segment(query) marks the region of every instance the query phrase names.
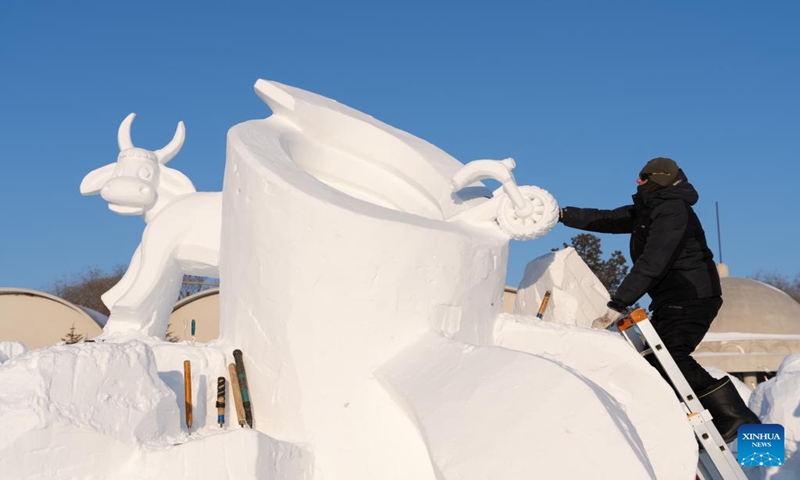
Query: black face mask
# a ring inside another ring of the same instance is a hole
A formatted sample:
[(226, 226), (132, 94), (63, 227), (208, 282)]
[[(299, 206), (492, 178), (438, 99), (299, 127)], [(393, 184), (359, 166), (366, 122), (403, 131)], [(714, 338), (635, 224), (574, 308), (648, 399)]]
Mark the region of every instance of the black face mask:
[(646, 194), (654, 192), (664, 187), (652, 181), (648, 181), (643, 184), (637, 186), (637, 193), (642, 194)]

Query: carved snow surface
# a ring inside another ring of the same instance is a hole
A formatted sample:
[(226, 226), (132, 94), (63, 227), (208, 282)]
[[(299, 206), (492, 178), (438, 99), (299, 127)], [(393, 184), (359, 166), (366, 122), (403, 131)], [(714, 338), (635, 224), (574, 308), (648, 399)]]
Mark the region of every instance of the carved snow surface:
[[(211, 372), (223, 371), (225, 356), (216, 349), (164, 343), (151, 346), (139, 341), (122, 342), (81, 343), (35, 350), (17, 355), (0, 366), (0, 478), (73, 480), (93, 478), (129, 480), (190, 478), (212, 480), (233, 480), (267, 478), (278, 480), (302, 480), (312, 478), (307, 454), (299, 447), (270, 438), (259, 432), (237, 428), (225, 434), (216, 425), (215, 391), (210, 389)], [(184, 359), (190, 359), (195, 368), (193, 380), (197, 427), (190, 435), (181, 429), (183, 414), (183, 384), (180, 372)]]
[[(172, 419), (177, 417), (178, 411), (175, 395), (159, 378), (153, 354), (145, 345), (137, 342), (118, 344), (82, 344), (78, 346), (66, 345), (28, 352), (14, 357), (0, 367), (0, 457), (5, 465), (0, 464), (2, 471), (8, 474), (10, 465), (27, 451), (25, 445), (37, 444), (41, 447), (53, 448), (61, 442), (55, 432), (69, 432), (124, 443), (158, 444), (164, 437), (178, 435), (180, 426)], [(22, 472), (15, 468), (10, 471)]]
[[(518, 186), (512, 172), (516, 165), (512, 158), (497, 161), (489, 160), (474, 160), (463, 167), (452, 178), (453, 188), (457, 191), (472, 183), (482, 179), (493, 179), (501, 183), (502, 187), (495, 191), (491, 202), (482, 206), (463, 213), (450, 219), (475, 223), (488, 221), (497, 223), (502, 231), (512, 239), (524, 241), (537, 238), (549, 232), (558, 221), (558, 204), (549, 192), (534, 186)], [(494, 207), (494, 211), (490, 210), (490, 205)]]

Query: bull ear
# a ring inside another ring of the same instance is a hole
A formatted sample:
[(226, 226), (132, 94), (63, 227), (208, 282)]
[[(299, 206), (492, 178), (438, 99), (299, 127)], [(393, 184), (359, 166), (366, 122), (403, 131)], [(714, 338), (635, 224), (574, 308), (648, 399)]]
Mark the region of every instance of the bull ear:
[(160, 168), (158, 189), (166, 191), (173, 195), (178, 196), (190, 193), (196, 192), (196, 188), (188, 177), (178, 170), (161, 165)]
[(111, 163), (92, 171), (84, 177), (80, 185), (80, 193), (83, 195), (90, 195), (97, 194), (112, 176), (116, 167), (116, 163)]

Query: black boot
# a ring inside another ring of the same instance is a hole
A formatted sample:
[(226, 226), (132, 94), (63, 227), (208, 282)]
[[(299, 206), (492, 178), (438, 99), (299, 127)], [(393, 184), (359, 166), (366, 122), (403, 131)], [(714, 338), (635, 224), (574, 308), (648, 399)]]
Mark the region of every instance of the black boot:
[(712, 415), (714, 424), (726, 443), (730, 443), (737, 438), (739, 426), (746, 424), (761, 424), (760, 420), (745, 404), (729, 377), (725, 376), (713, 384), (698, 395), (700, 402)]

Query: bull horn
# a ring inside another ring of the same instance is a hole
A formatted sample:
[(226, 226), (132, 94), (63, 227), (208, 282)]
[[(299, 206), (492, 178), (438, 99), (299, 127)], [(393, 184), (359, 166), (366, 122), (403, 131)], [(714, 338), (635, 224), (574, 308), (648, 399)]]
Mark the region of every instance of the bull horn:
[(164, 147), (154, 152), (160, 164), (165, 164), (171, 160), (181, 149), (185, 140), (185, 127), (183, 121), (179, 121), (173, 139)]
[(118, 144), (120, 151), (135, 147), (131, 139), (131, 125), (136, 115), (135, 113), (130, 113), (122, 122), (118, 130)]

